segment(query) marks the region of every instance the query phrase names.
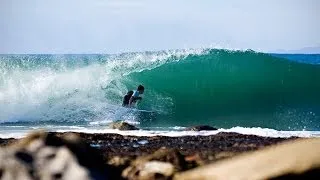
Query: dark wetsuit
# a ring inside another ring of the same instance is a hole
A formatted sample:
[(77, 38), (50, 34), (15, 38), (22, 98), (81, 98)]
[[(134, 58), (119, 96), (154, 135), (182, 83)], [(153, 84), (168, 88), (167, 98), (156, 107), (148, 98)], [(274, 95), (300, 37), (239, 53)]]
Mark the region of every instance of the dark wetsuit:
[(143, 97), (139, 97), (139, 91), (130, 91), (124, 96), (123, 101), (122, 107), (123, 106), (129, 106), (130, 101), (131, 97), (133, 98), (132, 103), (133, 104), (135, 104), (137, 100), (141, 100), (142, 98)]
[(128, 91), (128, 93), (124, 96), (123, 101), (122, 107), (123, 106), (128, 106), (129, 105), (129, 101), (134, 92), (132, 91)]

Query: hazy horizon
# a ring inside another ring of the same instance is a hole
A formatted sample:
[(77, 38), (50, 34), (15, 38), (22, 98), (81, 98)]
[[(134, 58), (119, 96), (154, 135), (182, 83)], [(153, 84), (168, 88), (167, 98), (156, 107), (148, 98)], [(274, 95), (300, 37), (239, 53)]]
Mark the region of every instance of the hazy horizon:
[[(92, 54), (93, 55), (98, 54), (96, 55), (103, 54), (110, 55), (114, 54), (131, 53), (153, 52), (166, 51), (183, 50), (202, 49), (204, 48), (184, 48), (186, 49), (181, 48), (179, 49), (171, 49), (153, 50), (129, 51), (125, 51), (112, 53), (102, 52), (97, 52), (83, 53), (79, 52), (69, 53), (0, 53), (0, 55), (80, 55), (84, 54), (83, 55), (87, 54), (88, 55)], [(281, 49), (269, 51), (265, 51), (250, 49), (237, 49), (213, 47), (206, 48), (208, 49), (219, 49), (238, 50), (242, 50), (240, 51), (252, 50), (258, 52), (274, 54), (307, 54), (320, 54), (320, 47), (309, 47), (313, 50), (307, 50), (310, 48), (304, 48), (296, 50), (283, 50)]]
[(235, 0), (218, 1), (204, 0), (199, 1), (183, 0), (170, 1), (140, 0), (133, 1), (127, 0), (71, 0), (67, 1), (59, 0), (28, 0), (24, 1), (12, 0), (1, 0), (0, 5), (0, 37), (1, 41), (0, 54), (110, 54), (126, 52), (149, 51), (155, 51), (171, 49), (208, 48), (249, 49), (262, 52), (304, 53), (320, 53), (320, 24), (319, 18), (320, 1), (314, 0), (264, 0), (260, 1), (250, 0), (239, 1)]

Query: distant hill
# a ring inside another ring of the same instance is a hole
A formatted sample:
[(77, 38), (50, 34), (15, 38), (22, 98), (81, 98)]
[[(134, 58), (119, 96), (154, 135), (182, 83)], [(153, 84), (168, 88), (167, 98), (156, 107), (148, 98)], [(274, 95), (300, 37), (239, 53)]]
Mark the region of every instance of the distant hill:
[(281, 49), (273, 51), (270, 51), (270, 53), (288, 54), (320, 54), (320, 46), (316, 47), (306, 47), (301, 49), (295, 50), (281, 50)]

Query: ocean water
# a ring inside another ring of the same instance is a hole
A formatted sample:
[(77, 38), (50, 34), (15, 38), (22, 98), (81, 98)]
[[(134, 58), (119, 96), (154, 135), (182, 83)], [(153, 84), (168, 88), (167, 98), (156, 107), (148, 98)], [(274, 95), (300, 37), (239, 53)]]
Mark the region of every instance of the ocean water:
[[(219, 49), (190, 49), (188, 50), (176, 50), (114, 54), (56, 55), (0, 55), (0, 137), (20, 137), (33, 130), (40, 129), (46, 129), (52, 131), (72, 131), (93, 133), (98, 132), (143, 135), (162, 135), (175, 136), (191, 134), (180, 130), (184, 127), (202, 124), (211, 125), (220, 129), (216, 132), (194, 132), (193, 135), (207, 135), (223, 131), (276, 137), (277, 136), (285, 137), (293, 135), (307, 137), (320, 135), (320, 55), (265, 54), (249, 50), (247, 51)], [(129, 109), (121, 107), (123, 95), (129, 90), (135, 89), (140, 84), (146, 86), (142, 101), (138, 103), (136, 109)], [(124, 132), (108, 129), (107, 124), (117, 120), (123, 120), (147, 130), (130, 132)]]

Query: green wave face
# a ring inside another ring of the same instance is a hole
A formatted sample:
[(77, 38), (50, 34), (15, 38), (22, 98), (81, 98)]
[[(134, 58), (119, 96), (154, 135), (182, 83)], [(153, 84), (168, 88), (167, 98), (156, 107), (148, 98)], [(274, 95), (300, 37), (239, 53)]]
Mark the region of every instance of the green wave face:
[(144, 99), (139, 106), (140, 108), (151, 109), (162, 112), (156, 120), (151, 123), (154, 125), (178, 125), (209, 124), (221, 127), (232, 127), (236, 126), (249, 127), (253, 126), (258, 127), (268, 127), (278, 129), (289, 129), (293, 130), (310, 129), (320, 129), (320, 66), (294, 62), (278, 58), (265, 54), (248, 51), (208, 50), (208, 52), (198, 55), (190, 55), (181, 60), (172, 61), (150, 70), (146, 70), (130, 74), (122, 80), (126, 85), (132, 88), (134, 84), (143, 84), (146, 88)]

